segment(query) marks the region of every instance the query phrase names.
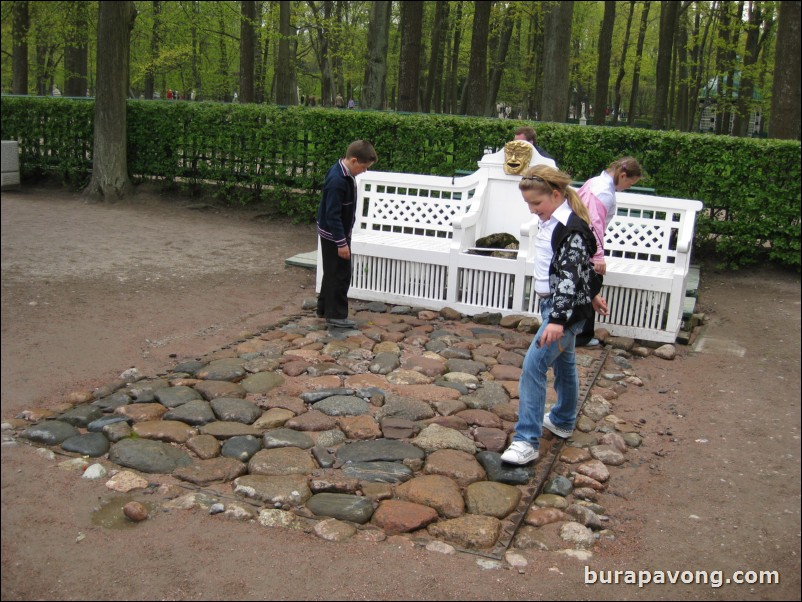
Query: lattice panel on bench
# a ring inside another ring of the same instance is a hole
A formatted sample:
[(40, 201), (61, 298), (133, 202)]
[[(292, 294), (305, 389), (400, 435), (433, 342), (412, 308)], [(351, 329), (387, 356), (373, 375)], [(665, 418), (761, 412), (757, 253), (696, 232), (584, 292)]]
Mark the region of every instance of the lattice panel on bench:
[(459, 268), (457, 298), (461, 303), (494, 309), (512, 309), (514, 292), (515, 278), (513, 274), (465, 268)]
[(680, 214), (637, 209), (620, 209), (608, 228), (605, 239), (605, 256), (669, 264), (676, 262), (676, 241), (679, 229)]
[(446, 301), (447, 277), (448, 270), (447, 266), (355, 254), (352, 258), (352, 288), (438, 301)]
[(473, 195), (474, 189), (453, 191), (429, 188), (408, 188), (380, 185), (375, 185), (375, 191), (371, 193), (372, 184), (366, 183), (364, 187), (366, 193), (363, 199), (362, 218), (360, 225), (363, 230), (380, 231), (446, 238), (451, 238), (453, 233), (452, 224), (454, 218), (465, 213), (469, 206), (469, 200)]

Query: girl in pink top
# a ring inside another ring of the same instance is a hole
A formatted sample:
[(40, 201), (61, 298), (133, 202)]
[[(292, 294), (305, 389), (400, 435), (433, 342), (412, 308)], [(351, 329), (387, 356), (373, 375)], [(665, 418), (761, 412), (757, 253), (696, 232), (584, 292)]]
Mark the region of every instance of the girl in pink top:
[[(592, 258), (595, 272), (602, 278), (606, 272), (606, 264), (604, 256), (604, 242), (606, 230), (616, 212), (616, 192), (626, 190), (637, 183), (642, 177), (642, 168), (636, 159), (628, 156), (619, 159), (611, 163), (600, 175), (586, 181), (579, 191), (579, 196), (587, 208), (591, 222), (591, 229), (596, 239), (597, 245), (597, 251)], [(599, 344), (598, 340), (594, 338), (594, 320), (592, 315), (586, 322), (583, 330), (577, 337), (576, 346), (594, 346)]]

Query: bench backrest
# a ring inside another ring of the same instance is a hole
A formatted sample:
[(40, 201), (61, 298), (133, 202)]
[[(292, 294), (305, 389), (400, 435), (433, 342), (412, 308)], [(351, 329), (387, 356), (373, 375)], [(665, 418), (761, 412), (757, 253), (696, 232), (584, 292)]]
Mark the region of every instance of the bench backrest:
[(440, 238), (451, 238), (453, 233), (452, 223), (454, 218), (468, 212), (475, 194), (483, 187), (478, 172), (467, 176), (456, 178), (422, 175), (379, 172), (367, 172), (357, 177), (358, 192), (356, 225), (353, 233), (363, 232), (368, 233), (381, 232), (407, 234)]
[(696, 213), (702, 209), (702, 203), (694, 200), (671, 198), (625, 192), (616, 193), (617, 211), (607, 229), (605, 239), (605, 256), (636, 260), (649, 263), (668, 264), (677, 263), (677, 255), (686, 256), (692, 239)]

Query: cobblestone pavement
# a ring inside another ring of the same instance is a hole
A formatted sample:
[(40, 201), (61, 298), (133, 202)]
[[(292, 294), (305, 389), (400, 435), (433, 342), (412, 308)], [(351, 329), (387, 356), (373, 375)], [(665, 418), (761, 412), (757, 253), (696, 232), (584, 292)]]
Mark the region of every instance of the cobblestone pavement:
[[(143, 520), (160, 504), (165, 510), (198, 507), (235, 519), (306, 530), (331, 541), (354, 537), (375, 541), (402, 535), (430, 548), (467, 551), (500, 559), (508, 547), (590, 549), (600, 537), (613, 537), (602, 501), (612, 467), (624, 464), (626, 451), (640, 445), (639, 426), (612, 416), (609, 400), (641, 384), (629, 360), (653, 353), (629, 339), (602, 336), (606, 346), (576, 350), (584, 405), (574, 435), (564, 443), (547, 432), (541, 444), (541, 459), (532, 466), (516, 467), (499, 461), (516, 423), (520, 367), (538, 324), (532, 318), (486, 314), (469, 319), (447, 309), (437, 312), (372, 303), (357, 306), (355, 329), (327, 329), (324, 321), (302, 313), (196, 359), (181, 361), (158, 375), (141, 375), (135, 368), (92, 392), (75, 393), (59, 408), (27, 410), (4, 423), (5, 444), (27, 441), (66, 456), (88, 478), (107, 479), (106, 487), (123, 492), (143, 490), (157, 493), (158, 504), (131, 503), (115, 510), (129, 520)], [(675, 349), (667, 344), (655, 353), (671, 360)]]

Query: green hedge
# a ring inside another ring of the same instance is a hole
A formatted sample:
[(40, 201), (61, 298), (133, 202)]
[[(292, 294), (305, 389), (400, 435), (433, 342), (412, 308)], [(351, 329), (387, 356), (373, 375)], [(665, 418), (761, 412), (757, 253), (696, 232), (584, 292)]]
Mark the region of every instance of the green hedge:
[[(131, 100), (128, 104), (129, 171), (134, 180), (156, 180), (166, 185), (214, 186), (230, 200), (240, 202), (269, 198), (277, 202), (284, 213), (302, 221), (313, 219), (324, 174), (353, 139), (371, 139), (380, 158), (374, 170), (451, 176), (461, 170), (473, 171), (485, 148), (500, 148), (524, 122), (470, 117), (261, 105)], [(539, 142), (576, 181), (594, 176), (620, 155), (637, 156), (647, 173), (640, 185), (655, 188), (658, 195), (702, 200), (706, 206), (697, 223), (697, 251), (712, 250), (727, 264), (735, 267), (766, 260), (800, 269), (800, 142), (653, 131), (638, 128), (583, 126), (535, 122)], [(93, 100), (3, 96), (2, 101), (2, 138), (20, 141), (22, 176), (28, 178), (54, 175), (75, 189), (85, 184), (91, 171)]]

